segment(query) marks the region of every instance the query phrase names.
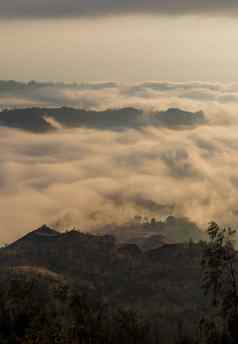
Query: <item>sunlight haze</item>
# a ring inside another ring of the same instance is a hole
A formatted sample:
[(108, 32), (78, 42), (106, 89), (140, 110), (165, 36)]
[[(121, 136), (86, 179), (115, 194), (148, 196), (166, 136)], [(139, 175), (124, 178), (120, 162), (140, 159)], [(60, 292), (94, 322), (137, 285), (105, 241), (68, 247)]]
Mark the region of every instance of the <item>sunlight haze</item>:
[(2, 79), (64, 81), (68, 82), (97, 81), (115, 81), (130, 82), (150, 80), (190, 81), (198, 80), (230, 82), (238, 80), (238, 52), (237, 44), (238, 30), (238, 24), (235, 18), (223, 17), (210, 17), (202, 15), (190, 16), (168, 16), (150, 15), (126, 16), (121, 15), (114, 17), (103, 17), (87, 19), (82, 18), (62, 19), (21, 19), (1, 20), (0, 25), (1, 34), (0, 41), (1, 50), (0, 61), (0, 71)]

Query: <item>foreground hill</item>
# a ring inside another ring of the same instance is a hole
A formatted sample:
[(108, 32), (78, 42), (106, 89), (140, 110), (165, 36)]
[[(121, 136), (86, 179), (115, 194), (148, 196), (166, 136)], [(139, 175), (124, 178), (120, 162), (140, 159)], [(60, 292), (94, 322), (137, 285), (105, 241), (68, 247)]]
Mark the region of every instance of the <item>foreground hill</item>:
[[(156, 249), (143, 252), (136, 244), (118, 244), (113, 236), (105, 235), (98, 236), (72, 231), (60, 234), (47, 226), (43, 226), (27, 235), (0, 251), (0, 261), (1, 267), (19, 269), (23, 271), (36, 271), (54, 276), (59, 276), (77, 282), (83, 290), (88, 291), (113, 304), (119, 304), (132, 306), (150, 315), (151, 319), (159, 319), (164, 332), (169, 331), (169, 319), (173, 321), (174, 330), (176, 330), (177, 322), (185, 317), (190, 319), (191, 323), (199, 317), (204, 308), (203, 299), (200, 289), (200, 265), (202, 244), (168, 244)], [(188, 321), (184, 326), (189, 329), (191, 325)]]

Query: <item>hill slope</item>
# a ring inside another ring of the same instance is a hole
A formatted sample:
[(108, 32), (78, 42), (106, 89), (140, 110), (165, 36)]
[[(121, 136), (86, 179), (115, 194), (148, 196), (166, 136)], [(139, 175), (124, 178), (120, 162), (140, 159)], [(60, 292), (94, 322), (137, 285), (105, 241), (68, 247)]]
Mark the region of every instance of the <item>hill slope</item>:
[[(118, 244), (114, 238), (108, 235), (98, 236), (72, 231), (61, 234), (44, 225), (0, 251), (0, 263), (2, 267), (14, 267), (23, 271), (36, 271), (55, 276), (61, 276), (67, 279), (77, 281), (82, 288), (89, 291), (113, 304), (129, 305), (148, 313), (151, 319), (158, 319), (165, 332), (169, 330), (168, 325), (173, 319), (173, 326), (177, 327), (177, 321), (185, 317), (194, 320), (198, 319), (205, 306), (200, 286), (200, 264), (202, 248), (201, 244), (168, 244), (156, 249), (144, 252), (134, 244)], [(186, 326), (191, 327), (190, 322)]]

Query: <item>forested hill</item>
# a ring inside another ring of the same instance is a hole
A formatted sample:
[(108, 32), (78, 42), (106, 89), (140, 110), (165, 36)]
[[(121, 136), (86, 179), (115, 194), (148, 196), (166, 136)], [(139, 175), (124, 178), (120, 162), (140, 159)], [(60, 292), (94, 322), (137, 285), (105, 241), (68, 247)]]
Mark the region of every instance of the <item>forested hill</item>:
[(202, 244), (187, 243), (183, 244), (167, 244), (154, 250), (143, 251), (135, 244), (126, 243), (122, 244), (117, 242), (113, 236), (107, 235), (97, 235), (85, 234), (74, 230), (60, 234), (47, 226), (43, 226), (20, 239), (0, 251), (0, 263), (2, 268), (12, 267), (18, 271), (33, 272), (49, 276), (57, 275), (65, 279), (72, 280), (80, 285), (81, 290), (91, 293), (115, 305), (123, 305), (132, 306), (161, 321), (164, 331), (168, 330), (168, 319), (174, 319), (173, 326), (185, 315), (192, 320), (198, 318), (203, 310), (204, 301), (200, 287), (200, 265)]

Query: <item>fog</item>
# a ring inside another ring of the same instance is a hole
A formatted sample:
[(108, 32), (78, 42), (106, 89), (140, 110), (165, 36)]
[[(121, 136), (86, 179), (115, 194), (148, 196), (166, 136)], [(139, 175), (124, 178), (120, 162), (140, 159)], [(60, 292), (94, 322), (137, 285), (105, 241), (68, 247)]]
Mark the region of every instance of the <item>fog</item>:
[[(49, 125), (53, 125), (53, 131), (35, 133), (28, 130), (12, 128), (6, 124), (0, 128), (0, 207), (1, 211), (0, 234), (1, 242), (9, 242), (42, 223), (52, 224), (62, 218), (70, 219), (71, 226), (76, 226), (86, 231), (100, 225), (113, 222), (122, 223), (136, 215), (162, 217), (172, 214), (176, 216), (185, 216), (194, 221), (204, 230), (210, 220), (216, 220), (223, 224), (237, 225), (238, 184), (237, 171), (238, 166), (237, 153), (238, 144), (237, 131), (238, 127), (236, 98), (238, 85), (231, 85), (194, 83), (184, 84), (155, 82), (132, 85), (100, 85), (68, 86), (64, 84), (60, 86), (41, 86), (37, 92), (29, 91), (16, 92), (13, 98), (5, 91), (0, 91), (0, 100), (3, 104), (7, 96), (10, 107), (29, 102), (48, 106), (65, 104), (77, 106), (83, 109), (97, 109), (100, 123), (100, 110), (107, 108), (116, 109), (131, 105), (143, 112), (143, 116), (153, 116), (155, 110), (158, 116), (170, 116), (169, 107), (180, 109), (182, 114), (186, 111), (188, 116), (202, 110), (206, 121), (192, 126), (181, 126), (156, 125), (153, 121), (139, 128), (127, 127), (120, 131), (113, 128), (99, 129), (96, 125), (90, 128), (86, 127), (67, 128), (64, 124), (55, 123), (48, 119)], [(44, 87), (53, 91), (46, 93)]]

